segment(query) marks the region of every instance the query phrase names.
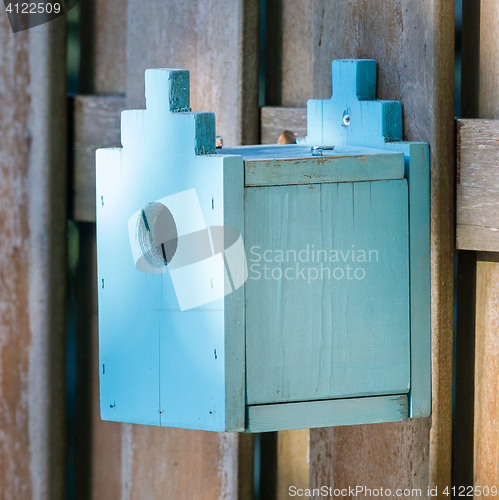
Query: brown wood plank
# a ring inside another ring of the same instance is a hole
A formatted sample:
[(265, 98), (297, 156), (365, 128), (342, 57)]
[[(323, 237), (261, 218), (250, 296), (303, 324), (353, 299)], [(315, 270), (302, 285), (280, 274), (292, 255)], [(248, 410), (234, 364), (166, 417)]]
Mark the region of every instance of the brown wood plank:
[(497, 338), (499, 299), (499, 263), (478, 261), (477, 266), (476, 304), (475, 384), (474, 467), (474, 486), (498, 486), (498, 469), (499, 445), (497, 423), (499, 416), (499, 401), (497, 396), (499, 392), (499, 345)]
[(265, 104), (275, 106), (304, 107), (308, 99), (312, 98), (312, 59), (313, 37), (313, 0), (267, 0), (266, 5), (265, 85), (266, 95)]
[(378, 98), (400, 100), (403, 107), (405, 139), (429, 142), (431, 151), (432, 313), (432, 418), (397, 423), (311, 431), (311, 487), (329, 484), (339, 487), (360, 484), (372, 487), (405, 487), (420, 487), (425, 495), (428, 485), (438, 486), (440, 492), (450, 484), (452, 390), (452, 329), (454, 222), (453, 166), (454, 4), (445, 0), (411, 3), (410, 7), (397, 0), (382, 1), (342, 0), (332, 3), (325, 0), (315, 0), (314, 5), (313, 93), (315, 98), (326, 98), (331, 96), (331, 60), (339, 58), (372, 58), (378, 60)]
[(216, 113), (217, 134), (221, 135), (226, 146), (258, 143), (258, 73), (257, 69), (258, 21), (259, 3), (255, 0), (224, 1), (215, 3), (190, 1), (167, 3), (157, 0), (145, 3), (139, 0), (128, 0), (127, 21), (127, 108), (145, 108), (144, 85), (144, 69), (156, 67), (190, 69), (191, 108), (195, 111), (212, 111)]
[(499, 99), (497, 96), (497, 90), (499, 87), (499, 58), (497, 55), (499, 52), (498, 28), (499, 16), (499, 4), (494, 0), (481, 0), (480, 13), (480, 53), (479, 66), (480, 70), (479, 81), (479, 117), (486, 119), (499, 119)]
[[(498, 388), (498, 361), (497, 324), (499, 263), (497, 264), (497, 254), (492, 256), (481, 253), (478, 255), (477, 272), (475, 363), (475, 408), (474, 441), (474, 486), (497, 486), (499, 482), (499, 472), (497, 464), (499, 457), (499, 432), (497, 427), (498, 409), (497, 400)], [(499, 7), (496, 2), (489, 0), (481, 0), (480, 11), (480, 60), (479, 117), (483, 119), (499, 119), (499, 96), (497, 90), (499, 82), (498, 71), (499, 67), (498, 46), (498, 33)], [(488, 157), (487, 175), (495, 175), (497, 150)], [(479, 144), (488, 146), (490, 151), (496, 134), (490, 133), (492, 143), (487, 144), (480, 139)], [(489, 244), (487, 249), (497, 250), (494, 244)], [(486, 216), (493, 216), (493, 209)], [(491, 262), (483, 262), (484, 258)], [(495, 184), (495, 179), (490, 181)]]
[(0, 20), (0, 84), (1, 94), (0, 137), (0, 231), (2, 238), (0, 253), (0, 423), (1, 435), (0, 458), (0, 497), (7, 499), (21, 499), (62, 500), (65, 496), (65, 384), (66, 196), (66, 27), (64, 17), (29, 30), (13, 34), (6, 15), (3, 11)]
[(127, 0), (88, 0), (80, 3), (80, 21), (81, 25), (80, 34), (81, 53), (80, 74), (80, 92), (90, 94), (124, 94), (126, 89), (126, 20)]
[(310, 431), (306, 429), (294, 430), (278, 432), (277, 475), (277, 499), (280, 500), (291, 498), (289, 489), (292, 485), (298, 489), (307, 489), (309, 486), (309, 458), (310, 454), (309, 443)]
[(95, 152), (97, 148), (108, 147), (121, 147), (120, 126), (120, 113), (125, 107), (125, 97), (118, 97), (76, 96), (74, 100), (74, 177), (73, 181), (74, 197), (73, 216), (75, 220), (88, 222), (95, 221)]
[(499, 249), (499, 204), (497, 200), (499, 192), (499, 120), (459, 119), (457, 123), (457, 174), (456, 245), (458, 249), (468, 249), (488, 251), (493, 251)]

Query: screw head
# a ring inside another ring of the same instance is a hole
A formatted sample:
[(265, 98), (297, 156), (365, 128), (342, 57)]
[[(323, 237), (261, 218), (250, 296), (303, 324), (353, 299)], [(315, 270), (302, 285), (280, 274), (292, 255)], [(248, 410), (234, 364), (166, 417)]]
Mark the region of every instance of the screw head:
[(345, 114), (343, 117), (343, 126), (349, 126), (351, 122), (351, 118), (349, 114)]

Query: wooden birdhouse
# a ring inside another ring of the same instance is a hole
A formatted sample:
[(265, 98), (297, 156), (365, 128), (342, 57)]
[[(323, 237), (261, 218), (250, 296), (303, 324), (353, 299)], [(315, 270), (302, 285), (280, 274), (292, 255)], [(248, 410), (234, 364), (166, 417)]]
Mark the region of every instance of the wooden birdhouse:
[(97, 228), (101, 415), (104, 420), (217, 431), (265, 431), (393, 421), (431, 414), (430, 345), (430, 246), (429, 155), (427, 144), (402, 142), (402, 114), (399, 102), (376, 100), (376, 62), (371, 60), (333, 61), (333, 98), (309, 101), (307, 109), (308, 136), (299, 144), (215, 148), (215, 116), (211, 113), (192, 113), (189, 106), (189, 73), (184, 70), (153, 69), (145, 71), (146, 109), (123, 111), (121, 122), (122, 148), (97, 150)]

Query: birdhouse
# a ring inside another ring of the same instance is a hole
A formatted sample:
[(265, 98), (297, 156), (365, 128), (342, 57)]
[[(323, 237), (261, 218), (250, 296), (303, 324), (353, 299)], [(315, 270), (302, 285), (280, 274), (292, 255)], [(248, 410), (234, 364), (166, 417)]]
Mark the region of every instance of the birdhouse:
[(431, 414), (430, 345), (430, 244), (429, 153), (427, 144), (403, 142), (401, 103), (376, 100), (376, 62), (371, 60), (339, 60), (332, 63), (333, 97), (307, 102), (307, 137), (299, 144), (215, 148), (215, 116), (211, 113), (192, 113), (189, 106), (189, 73), (184, 70), (152, 69), (145, 72), (146, 109), (123, 111), (121, 119), (122, 148), (97, 150), (97, 232), (101, 417), (106, 420), (205, 430), (257, 432), (393, 421)]

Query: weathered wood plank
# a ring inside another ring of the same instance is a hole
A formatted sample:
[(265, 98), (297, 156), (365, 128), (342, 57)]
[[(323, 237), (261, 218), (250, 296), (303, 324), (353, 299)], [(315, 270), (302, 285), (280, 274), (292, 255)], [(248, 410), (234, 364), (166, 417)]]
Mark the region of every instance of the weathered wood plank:
[(217, 122), (217, 134), (221, 135), (225, 145), (253, 144), (258, 142), (258, 76), (257, 65), (258, 23), (258, 2), (254, 0), (225, 1), (216, 3), (192, 1), (168, 4), (158, 0), (146, 3), (139, 0), (129, 0), (127, 14), (127, 108), (145, 108), (144, 87), (144, 69), (149, 68), (181, 68), (190, 70), (191, 106), (194, 111), (215, 111)]
[(499, 51), (499, 41), (497, 36), (499, 17), (499, 6), (495, 0), (481, 0), (480, 7), (480, 37), (479, 48), (480, 52), (479, 65), (479, 117), (485, 119), (499, 119), (499, 100), (497, 96), (497, 90), (499, 86), (499, 58), (497, 55)]
[(95, 152), (97, 148), (108, 147), (121, 147), (120, 128), (120, 113), (125, 107), (125, 97), (76, 96), (74, 100), (74, 169), (73, 188), (74, 192), (73, 203), (73, 218), (78, 221), (95, 222)]
[(79, 84), (81, 93), (102, 95), (109, 94), (124, 94), (126, 89), (126, 26), (127, 0), (90, 0), (80, 4), (80, 73)]
[(287, 145), (283, 146), (272, 145), (270, 146), (245, 146), (237, 148), (223, 148), (218, 151), (222, 154), (228, 154), (241, 155), (245, 163), (245, 186), (259, 186), (294, 185), (298, 184), (370, 181), (393, 179), (402, 179), (404, 175), (404, 154), (360, 147), (340, 146), (331, 151), (324, 151), (322, 156), (312, 156), (311, 146)]
[(291, 403), (248, 406), (247, 411), (248, 429), (252, 432), (270, 432), (278, 429), (282, 430), (300, 428), (303, 422), (307, 422), (309, 428), (315, 428), (327, 426), (336, 426), (355, 425), (355, 423), (376, 423), (388, 421), (392, 422), (407, 419), (409, 414), (408, 396), (400, 395), (317, 401), (313, 402)]
[(498, 200), (499, 188), (499, 120), (465, 120), (459, 119), (457, 123), (457, 174), (456, 245), (458, 249), (472, 250), (493, 251), (499, 248), (499, 204)]
[[(475, 382), (475, 405), (473, 478), (475, 486), (499, 485), (498, 459), (499, 455), (499, 434), (497, 423), (499, 416), (499, 408), (497, 403), (498, 383), (498, 355), (499, 351), (497, 332), (498, 288), (499, 266), (496, 254), (488, 255), (478, 254), (476, 290)], [(499, 13), (499, 5), (492, 0), (482, 0), (480, 7), (480, 59), (479, 118), (499, 120), (499, 96), (497, 90), (499, 83), (498, 31)], [(493, 148), (496, 152), (488, 158), (489, 162), (488, 170), (494, 175), (497, 168), (497, 148)], [(496, 207), (491, 207), (490, 214), (497, 211)], [(498, 137), (499, 134), (491, 133), (491, 138)], [(489, 245), (490, 249), (497, 250), (496, 246)], [(479, 145), (485, 145), (480, 140)], [(485, 260), (490, 262), (480, 262)]]
[(298, 430), (279, 431), (277, 438), (277, 500), (289, 498), (289, 491), (290, 486), (294, 486), (299, 489), (306, 489), (309, 485), (309, 456), (310, 452), (309, 445), (309, 438), (310, 434), (309, 429), (302, 429)]
[(66, 198), (66, 26), (64, 17), (13, 35), (3, 5), (0, 21), (0, 74), (1, 102), (0, 125), (0, 229), (2, 236), (0, 251), (0, 418), (1, 437), (0, 456), (0, 494), (4, 499), (31, 498), (46, 500), (61, 500), (65, 498), (65, 384)]
[(498, 477), (497, 462), (499, 455), (499, 442), (497, 438), (497, 423), (499, 412), (499, 403), (497, 395), (499, 391), (499, 345), (497, 333), (499, 302), (499, 263), (478, 261), (477, 266), (476, 299), (476, 330), (475, 353), (475, 404), (474, 441), (474, 486), (497, 486)]
[[(222, 135), (226, 145), (257, 142), (258, 122), (257, 94), (258, 76), (257, 70), (258, 2), (248, 1), (200, 4), (194, 1), (172, 4), (157, 1), (145, 3), (137, 0), (129, 0), (127, 11), (127, 77), (126, 81), (127, 107), (144, 107), (144, 69), (152, 67), (184, 67), (191, 70), (192, 108), (197, 111), (215, 111), (218, 119), (218, 133)], [(166, 492), (173, 498), (252, 498), (253, 439), (250, 435), (229, 435), (115, 424), (121, 431), (120, 481), (116, 482), (116, 475), (105, 479), (119, 486), (118, 498), (163, 498)], [(92, 468), (106, 468), (105, 458), (96, 458)], [(111, 447), (116, 440), (104, 437), (105, 431), (100, 434)]]
[[(398, 487), (409, 482), (427, 492), (427, 485), (438, 486), (440, 491), (450, 483), (452, 384), (452, 318), (454, 226), (453, 219), (453, 112), (454, 4), (444, 0), (411, 4), (410, 8), (398, 0), (365, 2), (361, 0), (343, 0), (332, 3), (322, 0), (315, 0), (314, 5), (313, 93), (315, 98), (328, 98), (331, 94), (330, 64), (333, 59), (349, 57), (377, 59), (378, 63), (378, 98), (401, 101), (404, 112), (404, 139), (428, 142), (431, 150), (432, 314), (432, 418), (378, 426), (311, 431), (311, 485), (333, 484), (338, 487), (362, 483), (374, 487), (384, 482), (387, 487)], [(397, 456), (396, 463), (386, 458), (388, 454)]]
[(313, 15), (313, 0), (267, 0), (266, 5), (265, 74), (265, 104), (276, 106), (305, 106), (308, 99), (312, 98)]

